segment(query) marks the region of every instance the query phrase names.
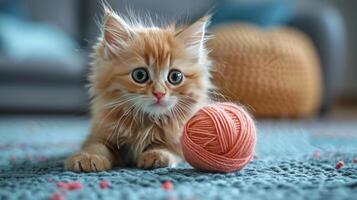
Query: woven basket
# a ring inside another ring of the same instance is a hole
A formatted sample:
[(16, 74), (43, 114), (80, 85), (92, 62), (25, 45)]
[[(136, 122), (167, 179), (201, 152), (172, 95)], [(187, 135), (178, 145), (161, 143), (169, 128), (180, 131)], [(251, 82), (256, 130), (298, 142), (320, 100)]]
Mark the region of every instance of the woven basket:
[(302, 33), (296, 30), (289, 28), (280, 28), (268, 30), (263, 30), (250, 25), (238, 24), (227, 24), (211, 29), (215, 37), (208, 42), (207, 46), (211, 50), (210, 57), (214, 60), (213, 79), (220, 93), (224, 95), (228, 100), (236, 101), (248, 107), (256, 117), (294, 117), (309, 116), (314, 114), (319, 110), (322, 91), (322, 84), (319, 60), (311, 41)]

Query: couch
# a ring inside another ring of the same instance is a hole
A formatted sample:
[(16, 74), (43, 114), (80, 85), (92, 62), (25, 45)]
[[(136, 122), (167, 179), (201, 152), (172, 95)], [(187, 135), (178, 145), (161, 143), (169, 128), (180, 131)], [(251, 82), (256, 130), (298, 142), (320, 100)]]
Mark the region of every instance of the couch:
[[(61, 1), (51, 0), (44, 1), (36, 0), (30, 0), (25, 3), (28, 18), (35, 22), (50, 23), (58, 27), (79, 47), (70, 52), (71, 59), (63, 58), (30, 58), (22, 60), (11, 59), (0, 51), (0, 112), (53, 112), (76, 113), (87, 112), (89, 100), (85, 86), (88, 69), (88, 53), (99, 32), (95, 22), (100, 20), (101, 11), (100, 6), (100, 1), (90, 0), (65, 0)], [(340, 91), (337, 85), (344, 70), (345, 42), (345, 30), (342, 18), (334, 8), (326, 4), (306, 2), (299, 2), (293, 4), (283, 25), (294, 27), (306, 33), (312, 40), (317, 49), (321, 61), (325, 88), (321, 108), (322, 113), (327, 111)], [(132, 0), (129, 7), (138, 12), (148, 10), (157, 13), (164, 18), (186, 15), (189, 22), (210, 11), (217, 5), (216, 1), (210, 0), (198, 0), (193, 2), (189, 0), (176, 1), (172, 0), (165, 1), (155, 0), (146, 1), (140, 0)], [(126, 12), (127, 5), (120, 1), (108, 1), (118, 12)]]

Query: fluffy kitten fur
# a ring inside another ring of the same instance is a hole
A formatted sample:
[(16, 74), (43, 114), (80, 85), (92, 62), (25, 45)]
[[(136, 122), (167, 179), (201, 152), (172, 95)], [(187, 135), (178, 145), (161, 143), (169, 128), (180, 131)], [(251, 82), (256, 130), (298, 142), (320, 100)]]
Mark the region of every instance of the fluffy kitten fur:
[[(206, 39), (205, 32), (208, 17), (204, 17), (189, 26), (178, 28), (173, 25), (165, 27), (157, 27), (127, 20), (113, 12), (110, 8), (105, 8), (102, 35), (94, 48), (92, 68), (89, 78), (90, 84), (90, 93), (92, 98), (91, 110), (92, 114), (90, 134), (84, 143), (81, 150), (66, 160), (65, 166), (68, 170), (89, 172), (96, 171), (108, 170), (115, 166), (135, 166), (144, 169), (173, 166), (180, 161), (181, 155), (179, 140), (185, 123), (199, 107), (206, 103), (208, 99), (208, 91), (212, 86), (210, 80), (210, 65), (204, 45)], [(132, 76), (133, 70), (141, 67), (146, 69), (149, 74), (149, 80), (142, 84), (135, 82)], [(169, 84), (168, 74), (173, 69), (181, 71), (183, 75), (183, 81), (178, 85)], [(161, 101), (155, 97), (155, 93), (165, 94)]]

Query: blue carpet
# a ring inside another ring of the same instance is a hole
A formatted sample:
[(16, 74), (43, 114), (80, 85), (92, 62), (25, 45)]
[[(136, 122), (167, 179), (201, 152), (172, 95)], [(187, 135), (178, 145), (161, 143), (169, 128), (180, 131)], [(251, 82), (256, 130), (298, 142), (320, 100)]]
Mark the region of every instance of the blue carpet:
[[(165, 168), (147, 171), (135, 169), (115, 169), (107, 172), (83, 174), (64, 171), (63, 162), (66, 157), (77, 149), (88, 131), (88, 120), (83, 117), (13, 117), (0, 118), (0, 200), (15, 199), (49, 199), (56, 192), (63, 193), (66, 199), (153, 199), (176, 200), (245, 199), (357, 199), (357, 165), (351, 161), (357, 154), (357, 126), (355, 121), (318, 121), (314, 122), (270, 121), (258, 121), (258, 131), (257, 158), (241, 171), (234, 173), (220, 174), (197, 172), (185, 163), (174, 169)], [(62, 191), (56, 187), (56, 182), (63, 181), (77, 181), (81, 182), (84, 188), (72, 191)], [(160, 187), (161, 182), (171, 180), (174, 185), (174, 190), (167, 192)], [(101, 180), (106, 180), (110, 182), (110, 188), (103, 190), (97, 185)], [(336, 161), (343, 160), (345, 164), (343, 168), (339, 170), (335, 169)], [(317, 151), (321, 152), (320, 157), (313, 155)]]

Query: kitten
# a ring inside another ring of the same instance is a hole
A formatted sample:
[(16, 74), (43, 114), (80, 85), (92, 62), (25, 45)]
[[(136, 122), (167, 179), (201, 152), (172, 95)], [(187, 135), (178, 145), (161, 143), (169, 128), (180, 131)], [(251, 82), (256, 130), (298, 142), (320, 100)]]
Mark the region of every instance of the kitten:
[(69, 170), (89, 172), (108, 170), (115, 166), (134, 166), (146, 169), (175, 166), (180, 160), (181, 154), (179, 140), (185, 123), (199, 107), (208, 102), (208, 92), (212, 87), (210, 79), (210, 64), (204, 44), (206, 39), (205, 30), (209, 17), (203, 17), (188, 27), (178, 28), (172, 25), (165, 27), (146, 26), (126, 20), (115, 13), (109, 8), (105, 8), (102, 36), (94, 47), (93, 60), (91, 71), (89, 78), (90, 86), (89, 91), (92, 97), (91, 111), (92, 116), (90, 134), (84, 143), (81, 150), (65, 161), (65, 168)]

